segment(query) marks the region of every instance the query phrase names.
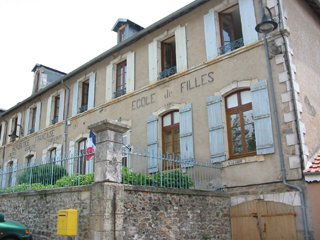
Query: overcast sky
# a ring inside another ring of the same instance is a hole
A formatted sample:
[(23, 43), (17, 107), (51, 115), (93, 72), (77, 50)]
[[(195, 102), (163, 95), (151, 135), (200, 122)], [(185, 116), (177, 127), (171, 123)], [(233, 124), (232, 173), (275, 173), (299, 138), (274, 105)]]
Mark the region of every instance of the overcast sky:
[(68, 73), (112, 47), (116, 44), (116, 33), (111, 30), (118, 18), (127, 18), (143, 27), (148, 26), (186, 5), (193, 1), (190, 0), (86, 0), (0, 0), (0, 68), (1, 72), (0, 97), (0, 109), (8, 109), (31, 95), (33, 80), (32, 68), (37, 63)]

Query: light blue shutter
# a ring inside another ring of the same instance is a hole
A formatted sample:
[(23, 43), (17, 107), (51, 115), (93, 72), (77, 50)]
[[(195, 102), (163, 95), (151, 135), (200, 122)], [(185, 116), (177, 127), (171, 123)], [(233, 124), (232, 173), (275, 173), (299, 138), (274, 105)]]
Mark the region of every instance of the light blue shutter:
[(274, 152), (274, 145), (271, 118), (269, 100), (267, 86), (267, 81), (263, 80), (251, 86), (252, 99), (253, 115), (255, 132), (256, 144), (256, 148), (257, 154), (268, 154)]
[(21, 123), (22, 115), (20, 111), (17, 115), (17, 119), (18, 125), (16, 127), (17, 131), (16, 129), (16, 133), (20, 138), (22, 133), (23, 134), (21, 131), (22, 131), (21, 127)]
[(64, 99), (65, 95), (65, 91), (63, 89), (60, 91), (59, 106), (58, 121), (61, 122), (59, 121), (63, 121), (64, 115), (64, 103), (65, 103)]
[[(6, 124), (7, 123), (3, 122), (1, 124), (1, 130), (2, 128), (0, 139), (0, 146), (4, 145), (4, 138), (5, 140), (4, 131), (5, 133), (4, 129), (6, 128)], [(1, 187), (1, 183), (0, 185)]]
[(148, 117), (147, 122), (147, 139), (148, 159), (148, 169), (149, 173), (153, 173), (158, 171), (158, 165), (157, 161), (158, 155), (158, 141), (157, 130), (158, 120), (157, 116), (152, 115)]
[(73, 116), (77, 115), (78, 111), (78, 81), (76, 81), (73, 86), (73, 93), (72, 108), (72, 116)]
[(48, 152), (47, 149), (43, 149), (42, 152), (42, 164), (45, 164), (49, 162), (48, 160), (47, 153)]
[(113, 76), (113, 64), (109, 64), (106, 69), (106, 100), (108, 101), (112, 100), (112, 92)]
[(30, 108), (28, 108), (26, 112), (25, 120), (25, 124), (23, 125), (25, 125), (24, 130), (24, 136), (27, 136), (28, 135), (29, 127), (30, 112)]
[(16, 184), (16, 179), (18, 167), (17, 169), (18, 165), (17, 167), (17, 159), (16, 159), (14, 160), (13, 161), (12, 176), (12, 185), (10, 186), (15, 186)]
[(175, 31), (175, 40), (176, 52), (176, 56), (177, 72), (181, 72), (187, 70), (187, 47), (186, 32), (185, 27), (181, 27), (179, 26)]
[(35, 127), (35, 132), (40, 130), (40, 125), (41, 109), (41, 102), (38, 102), (36, 105), (36, 112)]
[(89, 79), (89, 88), (88, 105), (88, 109), (92, 109), (94, 107), (95, 95), (95, 85), (96, 77), (96, 73), (91, 73)]
[(207, 61), (209, 61), (213, 59), (218, 56), (217, 39), (216, 29), (215, 12), (212, 10), (211, 10), (207, 13), (209, 14), (204, 15), (204, 23), (205, 39), (206, 53), (207, 57)]
[(47, 128), (50, 124), (51, 122), (51, 118), (52, 102), (52, 97), (51, 95), (48, 99), (46, 113), (46, 126)]
[(134, 91), (135, 77), (135, 56), (134, 52), (130, 52), (127, 56), (127, 68), (126, 85), (126, 91), (127, 93), (132, 92)]
[(244, 45), (247, 45), (255, 42), (258, 41), (258, 35), (256, 31), (255, 30), (256, 22), (255, 11), (254, 7), (253, 0), (239, 0), (240, 15), (241, 21), (241, 26), (242, 28)]
[(149, 43), (148, 48), (148, 52), (149, 70), (149, 82), (153, 82), (157, 80), (158, 74), (158, 57), (157, 55), (158, 43), (155, 39), (153, 42)]
[(55, 161), (56, 165), (61, 165), (62, 161), (61, 163), (62, 156), (61, 158), (62, 154), (62, 144), (60, 144), (56, 146), (56, 152)]
[(226, 160), (225, 150), (224, 143), (224, 127), (222, 119), (222, 98), (219, 96), (209, 96), (207, 105), (208, 113), (209, 138), (210, 150), (210, 154), (211, 162), (214, 163), (220, 162)]
[(69, 144), (69, 154), (68, 165), (67, 169), (68, 167), (68, 172), (70, 176), (73, 175), (74, 171), (74, 167), (75, 155), (75, 143), (74, 141), (70, 141)]
[(180, 144), (181, 166), (183, 167), (192, 167), (194, 164), (194, 157), (193, 136), (192, 115), (192, 107), (191, 103), (189, 103), (179, 109), (180, 117), (180, 121), (179, 125), (180, 129)]

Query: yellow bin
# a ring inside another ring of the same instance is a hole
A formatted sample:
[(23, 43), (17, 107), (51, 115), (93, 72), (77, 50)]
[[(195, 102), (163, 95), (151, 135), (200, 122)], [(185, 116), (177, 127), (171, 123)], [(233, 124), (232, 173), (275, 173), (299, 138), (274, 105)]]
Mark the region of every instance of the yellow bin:
[(57, 226), (57, 235), (60, 236), (76, 236), (77, 234), (78, 214), (78, 210), (74, 209), (66, 209), (64, 210), (60, 210), (58, 211)]

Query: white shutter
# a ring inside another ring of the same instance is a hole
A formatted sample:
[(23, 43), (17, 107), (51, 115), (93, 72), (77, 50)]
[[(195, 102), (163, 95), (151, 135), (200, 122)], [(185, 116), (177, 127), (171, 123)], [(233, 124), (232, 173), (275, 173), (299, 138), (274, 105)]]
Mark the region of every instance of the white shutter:
[(241, 24), (243, 36), (244, 45), (247, 45), (255, 42), (258, 41), (258, 34), (255, 30), (256, 22), (255, 12), (253, 0), (239, 0), (240, 16), (241, 20)]
[(204, 23), (205, 39), (206, 53), (207, 57), (207, 61), (209, 61), (213, 59), (218, 56), (217, 39), (216, 29), (215, 12), (212, 10), (211, 10), (207, 13), (209, 14), (204, 15)]
[(67, 165), (68, 163), (68, 171), (69, 175), (73, 175), (74, 173), (74, 169), (75, 153), (75, 143), (74, 141), (70, 141), (69, 144), (69, 157)]
[(18, 168), (17, 159), (15, 159), (14, 161), (13, 159), (13, 163), (12, 176), (12, 182), (11, 186), (15, 186), (16, 184), (16, 179)]
[(20, 137), (21, 137), (21, 126), (22, 114), (19, 112), (17, 115), (17, 124), (18, 124), (16, 128), (17, 130), (16, 134)]
[(157, 162), (158, 156), (158, 138), (157, 134), (158, 130), (158, 120), (157, 116), (151, 115), (150, 115), (147, 120), (147, 138), (148, 160), (148, 167), (149, 173), (153, 173), (158, 171), (158, 160)]
[(0, 146), (4, 145), (4, 134), (6, 126), (5, 122), (2, 122), (1, 125), (1, 130), (2, 128), (0, 139)]
[(112, 100), (112, 96), (113, 94), (112, 90), (113, 80), (113, 64), (109, 64), (106, 69), (106, 100), (108, 101)]
[(45, 164), (49, 162), (48, 159), (47, 153), (48, 153), (47, 149), (43, 149), (42, 152), (42, 164)]
[(187, 48), (186, 31), (185, 27), (181, 27), (179, 26), (175, 31), (175, 40), (176, 52), (176, 56), (177, 72), (181, 72), (187, 70)]
[(194, 156), (193, 135), (192, 114), (192, 107), (191, 103), (189, 103), (179, 109), (180, 117), (180, 121), (179, 125), (180, 131), (180, 144), (181, 166), (183, 167), (190, 167), (194, 165)]
[(274, 153), (274, 146), (272, 126), (269, 101), (267, 86), (267, 81), (263, 80), (251, 86), (252, 100), (253, 115), (255, 132), (256, 144), (256, 150), (257, 154), (265, 154)]
[(4, 177), (5, 175), (3, 170), (2, 169), (1, 167), (0, 169), (0, 188), (4, 188), (3, 181), (4, 181)]
[(222, 98), (219, 96), (209, 96), (207, 105), (208, 111), (208, 118), (209, 134), (210, 154), (211, 162), (213, 163), (220, 162), (226, 160), (225, 150), (224, 145), (224, 131), (223, 133), (224, 126), (222, 120)]
[(35, 132), (38, 131), (39, 131), (40, 127), (41, 110), (41, 102), (38, 102), (36, 105), (36, 112), (35, 127)]
[[(12, 133), (12, 117), (9, 122), (8, 129), (8, 135), (10, 134)], [(7, 138), (7, 143), (11, 142), (10, 141), (10, 137), (8, 136)]]
[(126, 85), (126, 91), (127, 93), (132, 92), (134, 91), (135, 79), (135, 54), (134, 52), (130, 52), (127, 56), (127, 68)]
[(78, 111), (78, 85), (79, 85), (78, 81), (76, 81), (73, 86), (73, 94), (72, 109), (72, 116), (73, 116), (77, 115)]
[(48, 127), (51, 123), (51, 119), (52, 103), (52, 94), (48, 99), (47, 105), (46, 120), (46, 127)]
[(65, 99), (64, 101), (65, 95), (65, 90), (63, 89), (61, 90), (60, 91), (59, 106), (58, 121), (58, 122), (63, 121), (64, 117), (64, 107)]
[(56, 165), (61, 165), (62, 155), (62, 144), (60, 144), (56, 146), (56, 152), (55, 161)]
[(96, 73), (91, 73), (91, 74), (89, 78), (89, 88), (88, 105), (88, 109), (92, 109), (94, 107), (95, 99), (95, 85), (96, 77)]
[(29, 107), (26, 111), (25, 122), (24, 127), (25, 125), (24, 130), (24, 136), (27, 136), (28, 135), (29, 127), (30, 112), (30, 108)]
[(34, 154), (31, 159), (31, 167), (35, 165), (36, 156)]
[[(84, 156), (86, 166), (85, 169), (85, 174), (88, 174), (93, 173), (94, 159), (94, 157), (91, 157), (90, 160), (86, 160), (86, 156)], [(90, 145), (88, 144), (89, 140), (89, 138), (88, 136), (86, 146)]]
[(149, 43), (148, 48), (148, 52), (149, 70), (149, 82), (153, 82), (157, 80), (158, 74), (158, 59), (157, 52), (158, 44), (156, 40), (152, 41), (154, 42)]

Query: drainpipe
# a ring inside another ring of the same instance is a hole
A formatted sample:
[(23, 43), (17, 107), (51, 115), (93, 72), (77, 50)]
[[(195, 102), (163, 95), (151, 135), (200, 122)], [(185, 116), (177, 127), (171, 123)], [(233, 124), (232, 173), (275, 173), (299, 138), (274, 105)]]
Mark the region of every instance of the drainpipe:
[[(272, 102), (274, 114), (275, 121), (274, 121), (276, 129), (277, 135), (277, 142), (279, 162), (281, 171), (282, 183), (286, 186), (299, 192), (301, 200), (301, 205), (304, 230), (304, 239), (309, 240), (309, 236), (307, 219), (306, 208), (306, 203), (303, 189), (299, 186), (291, 184), (287, 180), (285, 162), (283, 154), (283, 150), (281, 140), (281, 133), (278, 112), (278, 108), (276, 100), (276, 95), (275, 91), (273, 78), (271, 64), (270, 60), (269, 47), (266, 34), (265, 33), (264, 39), (265, 53), (267, 66), (268, 76), (270, 83), (268, 88), (272, 95)], [(290, 69), (288, 67), (289, 75), (289, 81), (293, 86), (293, 80), (292, 76), (290, 63), (288, 62), (287, 65)], [(288, 61), (288, 56), (289, 56), (288, 52), (288, 47), (285, 40), (285, 60)], [(281, 19), (282, 15), (280, 4), (279, 0), (277, 2), (279, 9), (279, 20)], [(262, 16), (264, 10), (262, 0), (260, 0), (261, 10)], [(297, 113), (295, 108), (296, 120), (297, 122)], [(300, 140), (299, 145), (302, 144)], [(294, 95), (294, 92), (291, 93)], [(281, 28), (280, 31), (281, 33)], [(299, 131), (298, 134), (299, 136)], [(293, 92), (293, 88), (292, 89)]]
[(3, 141), (4, 145), (3, 145), (2, 160), (2, 170), (4, 169), (5, 161), (5, 153), (7, 138), (7, 132), (8, 122), (5, 120), (4, 120), (6, 128), (5, 126), (4, 130), (4, 134), (3, 137), (4, 135)]
[(66, 107), (64, 113), (64, 132), (63, 143), (64, 141), (63, 148), (63, 155), (64, 161), (67, 157), (67, 155), (66, 151), (67, 147), (68, 131), (68, 115), (69, 111), (70, 95), (70, 89), (64, 82), (63, 78), (62, 77), (61, 84), (65, 87), (66, 91), (66, 95), (65, 99), (67, 100), (67, 104), (65, 104)]

